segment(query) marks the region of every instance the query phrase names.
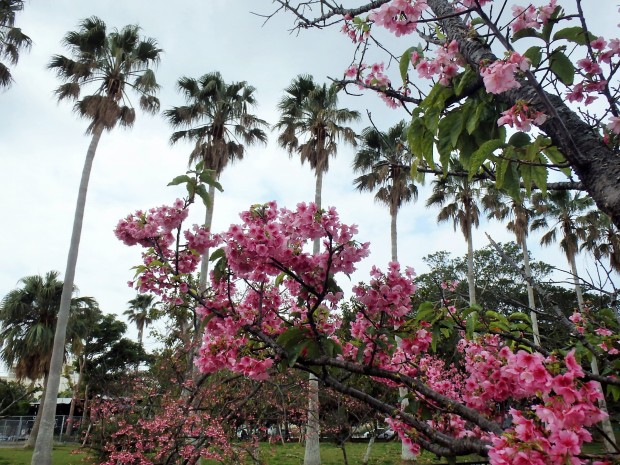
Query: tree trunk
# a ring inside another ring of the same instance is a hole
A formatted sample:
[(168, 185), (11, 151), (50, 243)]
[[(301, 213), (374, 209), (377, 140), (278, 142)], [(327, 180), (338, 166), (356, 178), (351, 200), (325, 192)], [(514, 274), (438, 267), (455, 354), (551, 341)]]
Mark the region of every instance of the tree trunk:
[(320, 441), (319, 402), (319, 388), (318, 379), (312, 374), (309, 375), (308, 398), (308, 414), (306, 430), (306, 439), (304, 459), (304, 465), (320, 465), (321, 461), (320, 456)]
[(373, 427), (373, 431), (367, 446), (365, 453), (363, 457), (362, 462), (363, 465), (367, 465), (369, 461), (370, 456), (376, 437), (376, 429), (374, 421), (372, 423)]
[(397, 246), (397, 216), (398, 210), (394, 209), (394, 211), (390, 213), (391, 218), (390, 231), (391, 237), (390, 235), (391, 241), (391, 259), (394, 263), (398, 261)]
[[(541, 111), (550, 117), (539, 127), (561, 151), (577, 174), (584, 187), (600, 209), (609, 215), (616, 226), (620, 227), (620, 189), (617, 188), (620, 177), (620, 159), (612, 148), (605, 144), (599, 133), (592, 130), (591, 126), (581, 119), (579, 115), (569, 108), (561, 97), (547, 93), (541, 89), (537, 89), (522, 79), (521, 87), (498, 94), (498, 99), (511, 106), (519, 100), (527, 102), (533, 110)], [(459, 45), (459, 52), (475, 72), (479, 73), (482, 62), (494, 62), (497, 58), (483, 41), (471, 39), (470, 31), (461, 18), (454, 15), (455, 9), (449, 0), (427, 0), (427, 4), (436, 16), (446, 18), (440, 21), (448, 43), (455, 39)]]
[[(570, 264), (574, 286), (577, 297), (579, 311), (583, 314), (585, 309), (585, 305), (577, 271), (575, 256), (573, 253), (567, 255)], [(614, 443), (612, 443), (605, 438), (604, 441), (605, 448), (608, 452), (613, 453), (617, 452), (615, 445), (615, 437), (609, 416), (601, 421), (601, 427), (606, 436)], [(598, 390), (603, 394), (603, 397), (598, 402), (598, 407), (607, 414), (608, 412), (607, 405), (602, 388), (599, 382), (595, 382)], [(591, 361), (591, 370), (593, 374), (598, 375), (600, 374), (597, 360), (593, 353)]]
[(77, 382), (74, 387), (70, 409), (67, 421), (66, 435), (70, 438), (73, 434), (74, 415), (75, 411), (75, 405), (77, 400), (78, 390), (82, 383), (85, 364), (86, 362), (85, 357), (79, 363), (79, 374)]
[(49, 375), (47, 372), (44, 377), (43, 390), (41, 395), (39, 407), (34, 421), (33, 426), (30, 432), (27, 440), (25, 444), (24, 443), (24, 448), (31, 449), (35, 446), (40, 428), (40, 425), (43, 413), (43, 408), (44, 406), (46, 393), (49, 380)]
[(473, 248), (472, 227), (471, 222), (469, 218), (467, 218), (467, 247), (467, 275), (468, 283), (469, 301), (469, 305), (471, 306), (476, 304), (475, 286), (474, 267), (474, 252)]
[(534, 344), (540, 346), (540, 336), (537, 319), (534, 292), (533, 288), (529, 281), (532, 277), (530, 268), (529, 257), (526, 240), (524, 238), (521, 242), (524, 264), (524, 272), (528, 281), (526, 282), (528, 298), (528, 305), (530, 309), (530, 315), (532, 324), (533, 340)]
[[(320, 426), (319, 415), (320, 411), (319, 402), (319, 388), (318, 379), (311, 373), (309, 376), (308, 399), (308, 415), (306, 429), (304, 465), (320, 465), (321, 461), (320, 454)], [(315, 203), (317, 210), (321, 209), (322, 184), (323, 172), (318, 169), (316, 173), (315, 196)], [(316, 238), (313, 244), (313, 254), (317, 255), (320, 251), (320, 239)]]
[[(202, 257), (200, 273), (199, 290), (201, 293), (205, 291), (207, 286), (206, 286), (208, 274), (209, 260), (210, 250), (207, 248)], [(211, 230), (212, 224), (214, 206), (215, 198), (215, 187), (211, 185), (209, 187), (209, 197), (211, 201), (211, 208), (207, 207), (205, 217), (205, 227)]]
[(87, 418), (88, 418), (87, 414), (88, 404), (88, 398), (89, 384), (87, 383), (84, 388), (84, 402), (83, 407), (82, 418), (80, 427), (80, 431), (84, 431), (84, 428), (87, 422)]
[(53, 436), (55, 421), (55, 414), (65, 348), (67, 326), (69, 317), (71, 300), (74, 286), (74, 280), (82, 228), (89, 178), (97, 146), (103, 131), (103, 126), (97, 125), (94, 129), (92, 138), (87, 152), (82, 174), (77, 201), (62, 293), (55, 334), (46, 393), (39, 433), (32, 458), (32, 465), (52, 465), (52, 454)]

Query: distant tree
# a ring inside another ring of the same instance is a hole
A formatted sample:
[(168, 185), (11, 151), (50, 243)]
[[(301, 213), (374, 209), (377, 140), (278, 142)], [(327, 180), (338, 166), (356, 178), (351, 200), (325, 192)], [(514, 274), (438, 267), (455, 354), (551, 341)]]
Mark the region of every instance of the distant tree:
[(356, 153), (353, 163), (354, 172), (362, 174), (353, 181), (357, 190), (375, 192), (375, 200), (389, 207), (391, 222), (391, 261), (398, 261), (397, 226), (397, 220), (398, 212), (402, 205), (412, 200), (417, 200), (418, 190), (410, 175), (411, 154), (407, 148), (404, 132), (406, 128), (405, 122), (401, 121), (384, 133), (374, 127), (368, 127), (362, 132), (360, 149)]
[[(267, 136), (263, 128), (267, 128), (267, 123), (250, 112), (251, 108), (256, 105), (255, 88), (244, 81), (227, 84), (219, 72), (211, 72), (197, 79), (186, 77), (179, 78), (177, 86), (186, 99), (187, 105), (172, 108), (163, 112), (170, 123), (176, 130), (170, 139), (173, 144), (182, 139), (187, 140), (196, 144), (189, 157), (190, 166), (203, 161), (205, 169), (214, 170), (216, 180), (228, 165), (243, 158), (246, 151), (246, 146), (258, 143), (266, 143)], [(205, 225), (210, 229), (212, 222), (215, 186), (211, 185), (209, 189), (210, 206), (206, 211)], [(208, 272), (208, 249), (202, 260), (200, 288), (204, 291)]]
[[(52, 271), (43, 276), (35, 275), (23, 278), (19, 281), (22, 286), (9, 292), (2, 300), (0, 307), (0, 357), (5, 364), (14, 371), (18, 379), (26, 378), (35, 381), (43, 377), (43, 387), (42, 404), (38, 411), (32, 431), (26, 444), (26, 448), (34, 446), (38, 434), (46, 391), (49, 383), (50, 363), (56, 325), (63, 287), (63, 282), (58, 279), (58, 272)], [(82, 328), (80, 319), (75, 317), (82, 308), (97, 308), (97, 302), (90, 297), (71, 298), (70, 316), (68, 324), (68, 340), (76, 338)], [(64, 360), (67, 347), (63, 344), (61, 356)]]
[(27, 415), (30, 403), (33, 399), (33, 394), (39, 389), (35, 387), (28, 387), (19, 382), (11, 381), (0, 379), (0, 416), (6, 416)]
[[(20, 51), (31, 49), (32, 40), (22, 32), (20, 28), (15, 27), (15, 18), (17, 12), (23, 10), (24, 4), (24, 0), (0, 0), (0, 60), (7, 60), (10, 65), (17, 65), (19, 58)], [(9, 88), (13, 80), (9, 67), (1, 61), (0, 62), (0, 88)]]
[(129, 321), (135, 323), (138, 333), (138, 342), (142, 347), (144, 329), (150, 325), (157, 317), (157, 309), (154, 303), (154, 296), (149, 294), (140, 294), (128, 302), (131, 307), (122, 314), (127, 315)]
[(468, 271), (467, 278), (469, 288), (468, 292), (470, 305), (477, 304), (475, 278), (473, 267), (473, 256), (474, 252), (473, 239), (473, 228), (477, 228), (479, 224), (480, 212), (478, 201), (480, 194), (479, 184), (464, 178), (447, 177), (435, 180), (432, 193), (426, 203), (427, 207), (437, 206), (442, 207), (437, 217), (438, 223), (452, 220), (455, 232), (458, 226), (467, 242)]

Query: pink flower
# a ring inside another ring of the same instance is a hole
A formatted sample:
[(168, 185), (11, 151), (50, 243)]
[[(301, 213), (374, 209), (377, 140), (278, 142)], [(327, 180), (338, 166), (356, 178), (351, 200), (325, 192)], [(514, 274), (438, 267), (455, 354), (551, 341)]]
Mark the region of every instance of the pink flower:
[(620, 117), (618, 117), (612, 116), (609, 120), (607, 127), (612, 133), (616, 134), (620, 134)]

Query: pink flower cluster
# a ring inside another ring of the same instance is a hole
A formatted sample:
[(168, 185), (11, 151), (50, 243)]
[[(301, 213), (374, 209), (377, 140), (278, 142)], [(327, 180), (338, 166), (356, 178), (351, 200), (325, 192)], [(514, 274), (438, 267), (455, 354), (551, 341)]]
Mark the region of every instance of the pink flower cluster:
[(412, 52), (411, 61), (421, 78), (432, 79), (435, 75), (439, 75), (439, 83), (445, 86), (449, 85), (452, 79), (458, 72), (463, 63), (462, 59), (459, 53), (457, 40), (454, 40), (443, 46), (437, 50), (434, 59), (430, 60), (421, 57), (417, 51)]
[(537, 126), (542, 124), (547, 120), (547, 116), (543, 113), (534, 109), (524, 101), (518, 100), (513, 107), (501, 113), (503, 116), (498, 119), (497, 123), (499, 126), (506, 125), (516, 128), (523, 131), (530, 131), (532, 123)]
[(557, 0), (551, 0), (548, 4), (537, 8), (530, 4), (526, 7), (515, 5), (512, 6), (514, 21), (510, 24), (511, 30), (515, 33), (522, 29), (531, 28), (538, 30), (545, 24), (547, 23), (556, 8)]
[(413, 33), (417, 28), (417, 22), (420, 18), (423, 12), (427, 7), (426, 0), (394, 0), (384, 4), (378, 9), (369, 14), (369, 19), (374, 23), (387, 29), (397, 36)]
[(201, 226), (194, 225), (192, 230), (187, 230), (182, 233), (187, 243), (177, 246), (177, 238), (180, 234), (182, 224), (188, 215), (188, 205), (178, 198), (172, 206), (163, 206), (151, 209), (146, 213), (139, 211), (119, 221), (115, 230), (116, 237), (128, 246), (140, 244), (147, 250), (142, 254), (143, 264), (137, 268), (136, 280), (128, 283), (142, 293), (151, 292), (161, 296), (163, 301), (179, 304), (184, 300), (178, 295), (179, 285), (182, 290), (188, 288), (181, 276), (194, 272), (200, 262), (201, 256), (206, 250), (219, 242), (219, 238), (210, 234), (208, 230)]
[(517, 465), (523, 463), (539, 465), (550, 465), (559, 463), (584, 464), (583, 460), (576, 457), (581, 451), (582, 444), (593, 440), (586, 428), (599, 422), (607, 415), (595, 405), (602, 396), (598, 383), (582, 381), (584, 374), (572, 351), (565, 356), (563, 363), (566, 371), (559, 371), (560, 361), (553, 357), (545, 359), (542, 355), (521, 350), (515, 353), (501, 343), (497, 336), (486, 336), (483, 342), (462, 343), (466, 356), (467, 369), (469, 376), (465, 383), (464, 399), (467, 404), (483, 412), (493, 412), (497, 403), (509, 399), (539, 398), (540, 402), (532, 406), (530, 410), (509, 410), (512, 425), (503, 435), (492, 437), (492, 445), (488, 455), (494, 465)]
[[(242, 224), (233, 225), (221, 236), (233, 281), (212, 282), (213, 293), (198, 311), (205, 318), (209, 317), (205, 327), (204, 339), (197, 364), (203, 372), (211, 372), (225, 368), (257, 380), (265, 379), (273, 362), (268, 351), (253, 350), (250, 356), (249, 348), (255, 346), (256, 341), (248, 331), (250, 327), (257, 328), (265, 334), (275, 338), (291, 327), (301, 328), (312, 338), (315, 330), (324, 336), (331, 338), (340, 325), (340, 318), (331, 312), (342, 298), (341, 292), (324, 288), (328, 277), (340, 272), (350, 274), (355, 270), (355, 264), (368, 255), (368, 244), (360, 244), (353, 240), (356, 228), (341, 223), (335, 209), (318, 211), (314, 204), (299, 203), (295, 211), (278, 208), (275, 202), (262, 205), (256, 205), (241, 214)], [(322, 251), (315, 255), (309, 250), (311, 242), (317, 239), (322, 240)], [(273, 281), (280, 275), (285, 292)], [(236, 283), (245, 283), (243, 290), (237, 291)], [(306, 304), (301, 306), (298, 299)]]
[(514, 88), (520, 88), (520, 83), (516, 81), (515, 76), (518, 72), (523, 72), (528, 70), (530, 66), (528, 59), (516, 52), (511, 52), (506, 60), (498, 60), (486, 66), (482, 66), (480, 71), (487, 92), (495, 94), (498, 94)]
[(119, 221), (115, 230), (116, 237), (124, 243), (130, 246), (138, 244), (147, 247), (153, 246), (153, 240), (157, 239), (162, 246), (167, 246), (174, 241), (173, 231), (179, 228), (188, 215), (187, 205), (181, 200), (177, 199), (172, 207), (164, 205), (160, 207), (151, 209), (146, 213), (139, 211)]

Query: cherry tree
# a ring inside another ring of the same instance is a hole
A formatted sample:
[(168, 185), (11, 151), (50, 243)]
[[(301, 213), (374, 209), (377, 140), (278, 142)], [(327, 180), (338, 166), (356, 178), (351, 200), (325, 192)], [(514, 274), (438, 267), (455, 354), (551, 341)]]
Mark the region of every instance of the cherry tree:
[[(620, 387), (617, 377), (590, 373), (579, 362), (593, 354), (607, 367), (618, 352), (618, 327), (613, 317), (602, 320), (595, 315), (575, 314), (569, 321), (559, 309), (558, 318), (574, 335), (563, 351), (550, 352), (530, 341), (528, 316), (521, 313), (508, 318), (493, 311), (483, 314), (474, 308), (456, 309), (446, 297), (439, 306), (426, 302), (412, 312), (411, 299), (415, 292), (414, 271), (393, 261), (383, 270), (373, 266), (369, 282), (353, 287), (354, 321), (344, 329), (338, 307), (344, 296), (336, 282), (339, 276), (353, 273), (358, 262), (368, 255), (370, 244), (356, 240), (356, 226), (343, 224), (334, 208), (319, 211), (314, 204), (298, 204), (294, 211), (278, 207), (274, 202), (254, 206), (240, 215), (242, 222), (215, 236), (200, 226), (183, 228), (190, 201), (178, 199), (174, 204), (135, 213), (120, 221), (115, 232), (125, 244), (144, 246), (143, 264), (138, 267), (134, 284), (140, 291), (156, 293), (166, 302), (191, 302), (204, 321), (204, 336), (197, 363), (203, 374), (225, 370), (260, 381), (291, 369), (314, 374), (326, 387), (363, 403), (382, 414), (404, 442), (416, 453), (423, 448), (448, 458), (473, 453), (489, 456), (492, 463), (581, 464), (597, 458), (583, 453), (582, 444), (592, 441), (591, 429), (607, 416), (596, 404), (602, 396), (598, 381), (617, 392)], [(390, 389), (407, 388), (410, 405), (403, 411), (398, 402), (391, 403), (352, 383), (346, 373), (354, 374)], [(203, 296), (192, 284), (191, 274), (197, 269), (203, 249), (217, 246), (209, 291)], [(443, 340), (458, 335), (461, 362), (449, 364), (434, 352)], [(317, 237), (322, 243), (321, 252), (313, 255), (311, 245)], [(598, 465), (607, 463), (602, 453)]]
[[(517, 196), (518, 188), (577, 188), (587, 191), (599, 208), (611, 217), (617, 227), (620, 223), (620, 192), (616, 188), (620, 173), (618, 146), (620, 130), (618, 71), (620, 39), (602, 36), (597, 28), (604, 19), (599, 15), (589, 18), (585, 13), (588, 7), (580, 0), (573, 2), (513, 2), (493, 0), (379, 0), (364, 3), (352, 2), (277, 0), (280, 9), (270, 15), (283, 12), (291, 13), (296, 29), (339, 27), (357, 46), (352, 63), (338, 82), (348, 89), (358, 87), (375, 91), (392, 107), (403, 107), (412, 114), (409, 136), (409, 147), (418, 160), (417, 169), (445, 175), (450, 173), (449, 158), (454, 151), (458, 153), (466, 175), (491, 178), (502, 189)], [(394, 51), (384, 45), (386, 31), (400, 39), (402, 46)], [(549, 170), (564, 171), (570, 178), (565, 182), (548, 182)], [(385, 59), (376, 63), (366, 62), (377, 49), (385, 51)], [(615, 7), (606, 4), (606, 13), (616, 15)], [(394, 65), (388, 71), (385, 61)], [(573, 172), (580, 180), (573, 182)]]

